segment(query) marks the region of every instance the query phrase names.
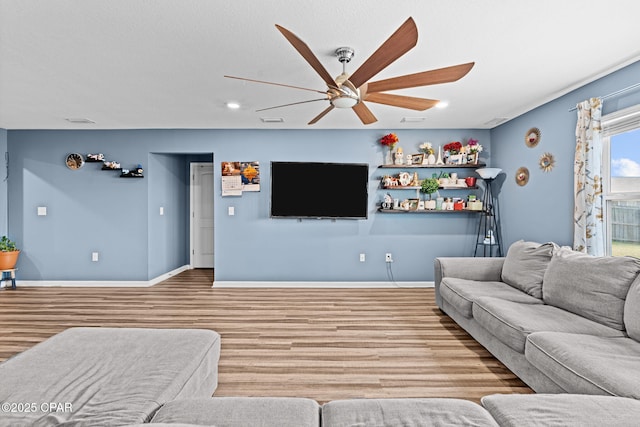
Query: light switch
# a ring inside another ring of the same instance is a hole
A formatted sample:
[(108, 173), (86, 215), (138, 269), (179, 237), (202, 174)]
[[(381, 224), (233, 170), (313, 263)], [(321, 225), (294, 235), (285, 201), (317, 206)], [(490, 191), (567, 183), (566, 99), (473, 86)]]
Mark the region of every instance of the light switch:
[(40, 207), (37, 207), (37, 215), (40, 216), (46, 216), (47, 214), (47, 207), (42, 206), (38, 206)]
[(162, 217), (164, 214), (164, 207), (160, 207), (159, 209), (159, 213)]
[(235, 207), (231, 206), (229, 206), (228, 209), (228, 215), (230, 216), (234, 216), (235, 214)]
[(93, 262), (97, 262), (99, 259), (99, 253), (97, 252), (92, 252), (92, 260)]

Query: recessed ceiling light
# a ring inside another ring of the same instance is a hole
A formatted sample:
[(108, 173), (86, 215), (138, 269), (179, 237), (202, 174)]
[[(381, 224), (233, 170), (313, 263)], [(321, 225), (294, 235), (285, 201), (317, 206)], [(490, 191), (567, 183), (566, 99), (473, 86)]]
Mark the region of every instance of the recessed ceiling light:
[(401, 120), (401, 122), (422, 122), (427, 118), (423, 117), (403, 117)]
[(82, 124), (95, 124), (95, 121), (92, 120), (87, 118), (66, 118), (65, 120), (71, 123)]
[(273, 117), (263, 117), (259, 119), (264, 123), (280, 123), (284, 122), (284, 120), (283, 118)]
[(449, 104), (447, 101), (439, 101), (435, 106), (436, 108), (441, 109), (447, 108)]
[(240, 108), (240, 104), (236, 102), (227, 102), (226, 106), (230, 109), (238, 109)]

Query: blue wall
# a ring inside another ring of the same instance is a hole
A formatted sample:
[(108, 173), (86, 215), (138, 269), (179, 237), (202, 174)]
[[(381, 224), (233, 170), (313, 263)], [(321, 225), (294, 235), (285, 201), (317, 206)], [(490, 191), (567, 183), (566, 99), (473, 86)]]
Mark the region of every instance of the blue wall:
[[(573, 167), (575, 147), (575, 130), (578, 113), (568, 110), (585, 99), (606, 95), (640, 82), (640, 61), (631, 65), (582, 87), (496, 128), (491, 131), (493, 154), (492, 158), (494, 166), (502, 168), (505, 174), (500, 196), (500, 207), (502, 215), (502, 228), (506, 247), (515, 240), (523, 239), (543, 242), (554, 241), (563, 245), (573, 245)], [(608, 113), (640, 103), (640, 89), (605, 100), (603, 104), (603, 115)], [(527, 147), (524, 141), (525, 133), (532, 127), (538, 127), (542, 134), (541, 142), (534, 148)], [(553, 154), (556, 161), (555, 168), (550, 172), (545, 173), (538, 166), (539, 157), (546, 152)], [(524, 188), (517, 185), (515, 179), (516, 170), (523, 165), (530, 170), (530, 181)]]
[[(215, 153), (214, 176), (220, 177), (220, 161), (261, 161), (262, 192), (221, 198), (219, 180), (215, 184), (215, 277), (221, 281), (389, 281), (384, 253), (393, 252), (392, 274), (396, 281), (433, 281), (432, 261), (435, 256), (472, 254), (477, 218), (468, 214), (398, 215), (376, 213), (376, 207), (385, 193), (379, 189), (379, 178), (385, 173), (377, 168), (386, 156), (378, 141), (385, 132), (376, 130), (200, 130), (27, 131), (8, 131), (8, 145), (11, 158), (9, 193), (9, 231), (24, 251), (19, 262), (21, 280), (148, 280), (188, 262), (188, 178), (188, 161), (201, 158), (201, 153)], [(269, 161), (311, 161), (362, 162), (370, 164), (369, 219), (360, 221), (269, 219)], [(412, 130), (396, 131), (406, 153), (417, 152), (418, 145), (427, 140), (438, 144), (475, 137), (487, 148), (485, 159), (491, 154), (490, 130)], [(70, 152), (90, 153), (103, 152), (108, 159), (117, 160), (127, 169), (141, 162), (146, 172), (145, 179), (121, 179), (116, 172), (99, 170), (99, 164), (89, 163), (77, 171), (67, 170), (63, 159)], [(35, 215), (37, 206), (47, 206), (49, 214), (45, 217)], [(91, 262), (92, 251), (100, 251), (100, 262)], [(366, 253), (367, 262), (359, 263), (359, 253)], [(235, 207), (235, 216), (226, 215), (229, 206)], [(403, 192), (400, 197), (413, 198), (414, 192)], [(165, 206), (165, 217), (159, 217), (159, 206)], [(422, 179), (434, 170), (420, 170)]]
[[(0, 162), (1, 166), (0, 171), (0, 235), (6, 235), (8, 232), (8, 180), (5, 179), (7, 172), (6, 166), (4, 162)], [(0, 154), (1, 158), (6, 159), (5, 154), (7, 151), (7, 131), (4, 129), (0, 129)], [(13, 238), (13, 235), (8, 237)]]
[[(147, 179), (149, 184), (148, 241), (149, 261), (148, 278), (154, 278), (189, 263), (188, 253), (189, 245), (188, 223), (189, 189), (189, 174), (188, 165), (183, 155), (163, 154), (149, 154)], [(163, 208), (163, 215), (160, 214), (160, 208)]]

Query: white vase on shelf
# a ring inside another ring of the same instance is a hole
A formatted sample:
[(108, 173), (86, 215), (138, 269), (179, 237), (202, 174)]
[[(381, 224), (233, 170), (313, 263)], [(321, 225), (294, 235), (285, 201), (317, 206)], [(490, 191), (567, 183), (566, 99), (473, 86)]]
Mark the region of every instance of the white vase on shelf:
[(434, 154), (429, 154), (429, 156), (425, 159), (427, 160), (427, 164), (432, 165), (436, 164), (436, 158)]

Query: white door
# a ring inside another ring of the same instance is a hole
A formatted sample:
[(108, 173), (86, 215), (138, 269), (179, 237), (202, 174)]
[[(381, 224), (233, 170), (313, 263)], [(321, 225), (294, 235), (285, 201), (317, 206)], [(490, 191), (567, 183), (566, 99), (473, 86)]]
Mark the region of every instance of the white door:
[(194, 268), (214, 268), (214, 229), (213, 184), (213, 163), (191, 163), (191, 170), (191, 266)]

